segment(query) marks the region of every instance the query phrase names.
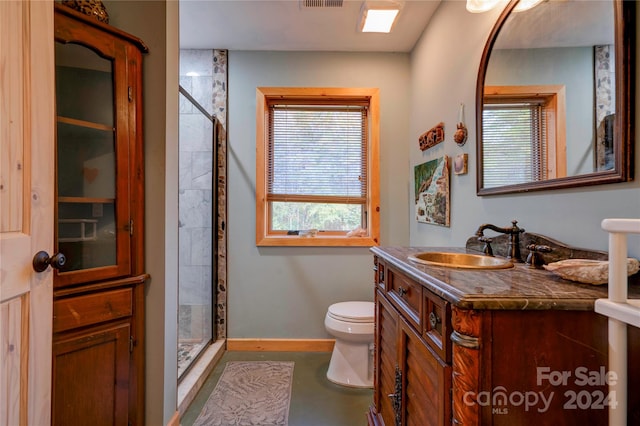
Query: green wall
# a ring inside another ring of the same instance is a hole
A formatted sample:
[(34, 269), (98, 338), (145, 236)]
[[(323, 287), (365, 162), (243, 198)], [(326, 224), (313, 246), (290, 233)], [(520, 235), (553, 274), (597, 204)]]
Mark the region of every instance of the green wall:
[[(410, 244), (418, 246), (463, 246), (467, 238), (473, 235), (480, 224), (489, 222), (501, 226), (509, 225), (512, 219), (517, 219), (520, 226), (530, 232), (542, 234), (578, 247), (607, 250), (608, 236), (599, 226), (604, 218), (640, 218), (640, 179), (633, 182), (520, 194), (477, 197), (476, 192), (476, 157), (475, 94), (478, 68), (486, 40), (500, 12), (500, 8), (481, 14), (466, 13), (464, 1), (445, 1), (439, 7), (412, 53), (411, 62), (411, 93), (410, 160), (412, 166), (443, 155), (455, 156), (460, 153), (469, 153), (469, 174), (451, 176), (451, 228), (444, 228), (410, 221)], [(446, 137), (445, 142), (423, 153), (414, 147), (413, 139), (440, 121), (445, 121)], [(460, 148), (451, 140), (461, 102), (465, 105), (466, 122), (469, 132), (468, 142)], [(629, 240), (629, 254), (640, 258), (640, 236), (631, 236)], [(640, 150), (636, 150), (636, 165), (640, 165)], [(640, 111), (636, 107), (636, 123)], [(408, 176), (412, 176), (412, 170), (407, 170)]]
[(408, 241), (406, 178), (409, 113), (409, 54), (403, 54), (229, 51), (229, 114), (228, 267), (228, 337), (233, 338), (329, 338), (324, 328), (324, 318), (328, 306), (335, 302), (351, 300), (373, 300), (372, 256), (367, 248), (255, 247), (255, 141), (256, 87), (265, 86), (321, 87), (380, 87), (380, 121), (381, 243), (385, 245), (406, 245)]

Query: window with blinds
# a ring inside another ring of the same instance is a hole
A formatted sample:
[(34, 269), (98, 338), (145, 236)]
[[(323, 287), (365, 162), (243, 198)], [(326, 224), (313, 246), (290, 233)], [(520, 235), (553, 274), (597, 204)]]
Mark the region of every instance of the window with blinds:
[(500, 187), (541, 181), (563, 177), (567, 175), (566, 140), (566, 104), (565, 87), (561, 85), (534, 85), (532, 86), (485, 86), (482, 119), (482, 145), (481, 157), (482, 173), (479, 179), (480, 188), (489, 190)]
[(363, 225), (367, 198), (367, 107), (363, 105), (290, 105), (277, 103), (269, 107), (268, 187), (267, 200), (271, 202), (272, 230), (318, 229), (324, 231), (347, 231)]
[(509, 101), (503, 99), (497, 103), (486, 103), (483, 108), (483, 182), (485, 188), (543, 180), (547, 179), (547, 127), (544, 101), (540, 99)]
[[(343, 245), (330, 239), (349, 239), (344, 245), (373, 245), (372, 240), (377, 238), (378, 227), (377, 212), (372, 215), (371, 211), (378, 203), (378, 150), (377, 89), (361, 89), (367, 92), (359, 95), (354, 94), (354, 89), (348, 89), (346, 94), (340, 89), (313, 89), (259, 88), (258, 93), (257, 180), (257, 245)], [(347, 237), (347, 232), (360, 229), (356, 238)]]

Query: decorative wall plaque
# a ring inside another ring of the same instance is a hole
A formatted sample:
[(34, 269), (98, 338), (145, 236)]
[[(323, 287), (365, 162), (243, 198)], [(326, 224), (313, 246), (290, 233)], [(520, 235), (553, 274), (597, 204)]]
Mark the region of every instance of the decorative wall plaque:
[(460, 175), (467, 174), (468, 162), (468, 154), (465, 153), (463, 154), (456, 155), (453, 161), (453, 170), (456, 175)]
[(424, 133), (419, 137), (419, 145), (421, 150), (424, 151), (429, 148), (436, 145), (444, 140), (444, 123), (440, 121), (436, 126)]

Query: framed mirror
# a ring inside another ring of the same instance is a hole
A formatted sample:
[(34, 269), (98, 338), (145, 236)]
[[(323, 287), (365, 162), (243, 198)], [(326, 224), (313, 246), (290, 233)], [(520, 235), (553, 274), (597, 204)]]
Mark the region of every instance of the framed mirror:
[(635, 1), (609, 0), (585, 1), (544, 1), (529, 10), (517, 11), (518, 0), (512, 0), (500, 16), (490, 35), (481, 59), (476, 91), (477, 157), (477, 195), (488, 195), (572, 187), (629, 181), (633, 179), (634, 111)]

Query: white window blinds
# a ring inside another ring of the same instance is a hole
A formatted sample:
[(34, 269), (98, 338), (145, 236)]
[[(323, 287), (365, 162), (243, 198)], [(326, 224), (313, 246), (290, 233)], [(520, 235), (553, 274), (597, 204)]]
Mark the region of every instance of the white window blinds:
[(367, 107), (358, 105), (352, 106), (336, 105), (272, 104), (269, 109), (268, 125), (267, 194), (267, 201), (295, 201), (324, 202), (350, 204), (366, 204), (367, 188)]
[(485, 188), (536, 181), (546, 179), (547, 171), (547, 150), (546, 146), (547, 134), (547, 127), (543, 104), (540, 100), (524, 101), (506, 102), (485, 104), (483, 110), (483, 172), (483, 184)]

